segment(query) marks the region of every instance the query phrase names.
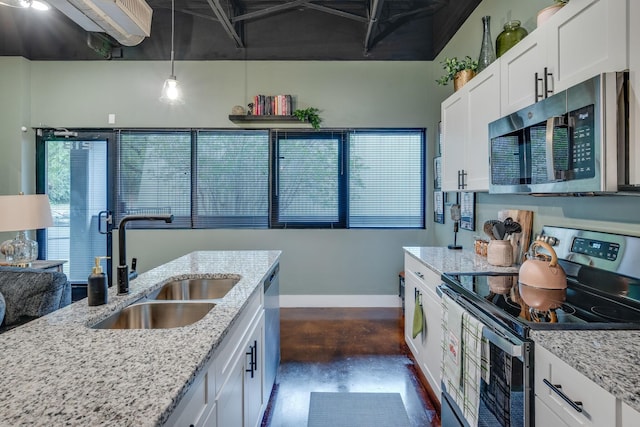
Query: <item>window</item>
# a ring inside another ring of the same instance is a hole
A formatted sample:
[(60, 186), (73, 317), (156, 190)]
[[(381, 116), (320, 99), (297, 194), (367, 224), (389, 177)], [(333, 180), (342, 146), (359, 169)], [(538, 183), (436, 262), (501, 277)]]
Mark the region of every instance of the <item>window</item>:
[(224, 228), (284, 228), (288, 227), (363, 228), (424, 228), (424, 193), (425, 171), (423, 130), (322, 130), (318, 131), (214, 130), (139, 131), (119, 131), (116, 202), (116, 221), (126, 214), (172, 213), (175, 221), (170, 225), (157, 221), (145, 223), (137, 222), (131, 227)]
[(172, 224), (156, 221), (143, 224), (139, 221), (129, 227), (141, 226), (154, 227), (174, 227), (187, 228), (191, 226), (191, 133), (187, 131), (122, 131), (119, 136), (118, 147), (118, 190), (116, 194), (115, 216), (118, 224), (122, 216), (132, 214), (174, 214), (174, 220)]
[(343, 135), (339, 133), (325, 132), (276, 132), (274, 136), (275, 154), (274, 164), (275, 188), (273, 196), (273, 216), (272, 227), (330, 227), (337, 226), (344, 227), (345, 221), (341, 199), (344, 192), (344, 176), (341, 166)]
[(273, 137), (275, 150), (273, 174), (276, 189), (272, 197), (273, 212), (272, 227), (406, 228), (424, 228), (424, 132), (420, 130), (348, 131), (276, 132)]
[(197, 149), (194, 222), (194, 228), (218, 228), (222, 227), (235, 228), (266, 228), (268, 224), (269, 202), (269, 131), (198, 131), (197, 136)]
[(349, 178), (349, 227), (384, 227), (391, 228), (424, 227), (424, 221), (424, 189), (423, 133), (414, 131), (368, 131), (349, 134), (350, 159)]

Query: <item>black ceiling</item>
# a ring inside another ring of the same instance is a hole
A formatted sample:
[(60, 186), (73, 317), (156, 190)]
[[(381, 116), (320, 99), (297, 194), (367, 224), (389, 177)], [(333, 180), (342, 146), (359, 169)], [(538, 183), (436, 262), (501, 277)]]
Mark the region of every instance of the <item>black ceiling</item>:
[[(446, 44), (481, 0), (176, 0), (175, 27), (175, 59), (180, 60), (432, 60)], [(90, 38), (94, 49), (88, 47), (88, 33), (55, 9), (45, 12), (0, 6), (0, 56), (21, 56), (34, 60), (103, 60), (111, 53), (112, 60), (164, 60), (170, 58), (171, 30), (171, 0), (146, 0), (154, 10), (150, 36), (137, 46), (121, 47), (111, 38)], [(225, 16), (230, 24), (224, 25), (218, 16)]]

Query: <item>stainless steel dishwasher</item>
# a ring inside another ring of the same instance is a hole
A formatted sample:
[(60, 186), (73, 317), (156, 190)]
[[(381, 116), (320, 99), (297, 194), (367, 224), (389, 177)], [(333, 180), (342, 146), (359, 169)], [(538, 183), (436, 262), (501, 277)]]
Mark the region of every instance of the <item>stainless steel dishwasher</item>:
[(270, 272), (264, 282), (265, 331), (264, 355), (265, 359), (264, 362), (265, 370), (264, 395), (267, 399), (270, 395), (274, 384), (280, 360), (280, 323), (279, 280), (279, 264), (277, 264)]

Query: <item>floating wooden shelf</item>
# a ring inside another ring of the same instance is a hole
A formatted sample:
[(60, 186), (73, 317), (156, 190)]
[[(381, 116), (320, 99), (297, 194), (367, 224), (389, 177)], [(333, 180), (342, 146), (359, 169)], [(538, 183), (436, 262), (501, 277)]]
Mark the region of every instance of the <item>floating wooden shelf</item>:
[(296, 116), (290, 115), (229, 115), (229, 120), (235, 122), (272, 122), (276, 121), (281, 122), (301, 122)]

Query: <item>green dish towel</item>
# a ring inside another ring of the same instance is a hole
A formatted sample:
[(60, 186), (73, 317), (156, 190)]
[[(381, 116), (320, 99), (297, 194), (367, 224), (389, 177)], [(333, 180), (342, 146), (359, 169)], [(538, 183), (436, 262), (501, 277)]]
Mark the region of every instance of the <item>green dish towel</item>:
[(423, 324), (424, 324), (422, 307), (420, 301), (419, 294), (417, 294), (415, 303), (413, 321), (413, 326), (412, 335), (414, 339), (423, 331)]

